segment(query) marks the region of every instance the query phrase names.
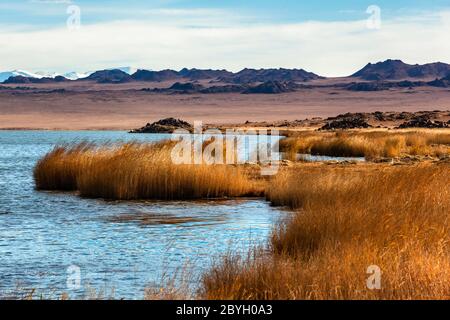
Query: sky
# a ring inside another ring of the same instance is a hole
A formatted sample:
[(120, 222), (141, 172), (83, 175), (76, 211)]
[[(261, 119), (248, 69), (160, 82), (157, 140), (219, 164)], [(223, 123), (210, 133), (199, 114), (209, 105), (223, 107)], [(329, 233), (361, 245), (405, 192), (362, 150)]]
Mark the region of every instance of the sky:
[(245, 68), (301, 68), (326, 76), (345, 76), (353, 73), (368, 63), (389, 59), (399, 59), (412, 64), (440, 61), (450, 63), (450, 0), (399, 0), (395, 1), (379, 0), (304, 1), (298, 0), (189, 0), (129, 0), (125, 1), (111, 0), (0, 0), (0, 71), (19, 69), (54, 72), (87, 71), (128, 66), (153, 70), (191, 68), (209, 68), (236, 71)]

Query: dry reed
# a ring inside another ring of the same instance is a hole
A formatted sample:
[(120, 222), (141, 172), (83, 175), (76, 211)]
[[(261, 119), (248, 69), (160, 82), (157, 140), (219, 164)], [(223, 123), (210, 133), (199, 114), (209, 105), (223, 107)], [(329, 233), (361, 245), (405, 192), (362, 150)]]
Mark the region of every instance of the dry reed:
[(371, 159), (382, 157), (387, 157), (391, 158), (395, 157), (412, 155), (431, 156), (441, 156), (446, 154), (450, 154), (450, 130), (441, 130), (437, 132), (432, 130), (404, 131), (354, 131), (346, 132), (342, 131), (334, 132), (314, 132), (312, 131), (300, 132), (285, 139), (280, 142), (281, 150), (285, 152), (288, 159), (295, 160), (298, 153), (312, 154), (317, 155), (348, 157), (364, 157)]
[(164, 142), (154, 144), (128, 143), (120, 145), (108, 144), (98, 146), (87, 143), (83, 143), (73, 146), (58, 146), (38, 162), (34, 170), (34, 176), (37, 189), (42, 190), (79, 190), (80, 196), (121, 200), (149, 199), (174, 200), (205, 198), (219, 198), (245, 196), (261, 196), (263, 191), (261, 183), (250, 179), (243, 168), (235, 166), (219, 165), (178, 165), (173, 163), (171, 157), (173, 142)]
[[(208, 299), (450, 299), (450, 192), (449, 181), (450, 165), (446, 163), (410, 166), (398, 166), (367, 165), (344, 167), (311, 165), (293, 169), (286, 169), (275, 178), (267, 193), (267, 198), (275, 205), (285, 205), (298, 211), (292, 217), (273, 232), (268, 251), (256, 250), (250, 258), (228, 257), (204, 276), (200, 297)], [(367, 268), (372, 265), (378, 265), (382, 269), (381, 290), (369, 290), (365, 283), (368, 278)]]

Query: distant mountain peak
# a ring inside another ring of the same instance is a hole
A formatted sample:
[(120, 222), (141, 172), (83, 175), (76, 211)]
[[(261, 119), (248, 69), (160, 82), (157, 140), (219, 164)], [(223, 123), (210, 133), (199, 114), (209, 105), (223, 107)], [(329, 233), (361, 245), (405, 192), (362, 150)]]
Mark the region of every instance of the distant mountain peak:
[(389, 59), (373, 64), (374, 63), (369, 63), (362, 69), (352, 75), (352, 77), (358, 77), (367, 80), (397, 80), (413, 78), (418, 78), (422, 79), (429, 78), (441, 78), (446, 76), (450, 71), (450, 65), (441, 62), (424, 64), (423, 65), (417, 64), (413, 65), (405, 63), (401, 60), (397, 59)]
[(86, 78), (80, 80), (91, 80), (95, 81), (99, 83), (123, 83), (132, 81), (133, 79), (128, 73), (119, 69), (107, 69), (103, 70), (97, 71), (93, 73)]

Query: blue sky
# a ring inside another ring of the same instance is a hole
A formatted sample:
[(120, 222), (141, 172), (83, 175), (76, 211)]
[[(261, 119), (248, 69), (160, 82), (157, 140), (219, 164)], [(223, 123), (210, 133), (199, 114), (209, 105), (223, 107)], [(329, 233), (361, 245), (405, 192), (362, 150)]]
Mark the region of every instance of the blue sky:
[[(399, 0), (395, 1), (381, 0), (364, 1), (360, 0), (325, 1), (271, 0), (156, 0), (152, 1), (86, 0), (1, 0), (0, 8), (0, 71), (16, 68), (64, 72), (74, 70), (84, 71), (115, 66), (131, 66), (153, 69), (191, 67), (239, 69), (243, 67), (299, 67), (327, 75), (346, 75), (367, 62), (390, 58), (401, 58), (413, 64), (437, 60), (450, 62), (450, 49), (446, 43), (449, 32), (450, 0)], [(382, 27), (378, 30), (368, 30), (365, 23), (369, 16), (366, 11), (369, 5), (376, 5), (381, 8)], [(67, 28), (67, 8), (71, 5), (77, 5), (81, 11), (81, 28), (74, 31)]]
[(296, 0), (245, 0), (132, 0), (21, 0), (2, 0), (0, 4), (0, 19), (1, 23), (22, 24), (31, 24), (35, 26), (57, 26), (61, 24), (61, 17), (64, 13), (69, 2), (79, 6), (84, 10), (83, 19), (85, 23), (96, 23), (114, 20), (135, 19), (146, 19), (145, 10), (164, 8), (169, 9), (194, 9), (199, 8), (222, 9), (254, 17), (253, 22), (276, 22), (281, 23), (313, 20), (328, 21), (362, 19), (366, 16), (366, 8), (374, 3), (383, 9), (383, 14), (388, 18), (415, 12), (439, 10), (450, 7), (450, 0), (398, 0), (394, 1), (384, 0), (343, 0), (339, 1), (333, 0), (302, 1)]

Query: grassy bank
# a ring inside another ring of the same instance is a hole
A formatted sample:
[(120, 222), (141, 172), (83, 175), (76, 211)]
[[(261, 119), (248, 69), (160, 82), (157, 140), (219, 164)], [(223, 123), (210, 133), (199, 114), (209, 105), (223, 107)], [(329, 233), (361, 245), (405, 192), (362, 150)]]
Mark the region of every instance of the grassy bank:
[[(267, 199), (275, 205), (285, 205), (295, 210), (292, 218), (279, 226), (273, 233), (267, 251), (257, 249), (248, 257), (242, 258), (229, 256), (204, 276), (201, 297), (210, 299), (450, 299), (450, 190), (449, 181), (450, 165), (443, 163), (407, 166), (362, 165), (358, 166), (327, 166), (313, 165), (283, 170), (274, 180), (267, 192)], [(370, 265), (378, 265), (382, 269), (381, 290), (369, 290), (365, 284), (369, 275), (365, 273)]]
[(262, 196), (263, 188), (260, 182), (250, 179), (247, 172), (242, 168), (234, 166), (220, 165), (174, 165), (171, 159), (171, 151), (174, 143), (168, 142), (154, 144), (129, 143), (118, 145), (113, 144), (97, 145), (86, 143), (70, 146), (58, 146), (38, 162), (34, 170), (35, 185), (38, 190), (50, 190), (79, 191), (80, 196), (121, 200), (148, 199), (170, 200), (179, 199), (217, 198), (247, 196)]
[(298, 153), (330, 156), (353, 157), (365, 157), (368, 159), (373, 159), (383, 157), (395, 157), (412, 155), (431, 156), (438, 157), (446, 154), (450, 154), (450, 130), (446, 129), (438, 130), (425, 130), (408, 131), (398, 130), (394, 131), (380, 130), (343, 131), (333, 132), (327, 132), (307, 131), (291, 133), (290, 137), (281, 141), (280, 146), (281, 151), (285, 152), (290, 160), (295, 160)]

